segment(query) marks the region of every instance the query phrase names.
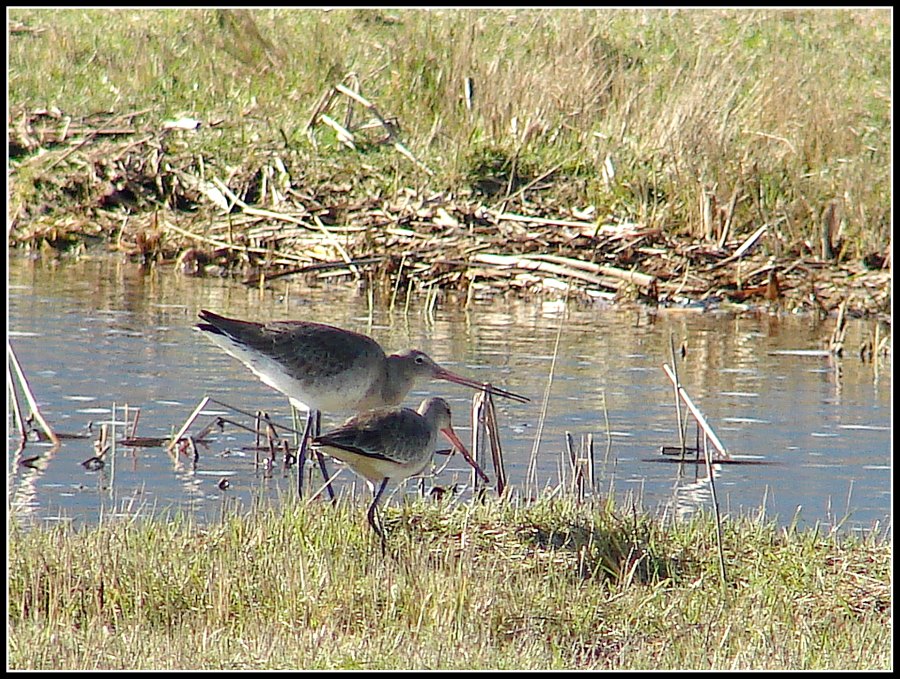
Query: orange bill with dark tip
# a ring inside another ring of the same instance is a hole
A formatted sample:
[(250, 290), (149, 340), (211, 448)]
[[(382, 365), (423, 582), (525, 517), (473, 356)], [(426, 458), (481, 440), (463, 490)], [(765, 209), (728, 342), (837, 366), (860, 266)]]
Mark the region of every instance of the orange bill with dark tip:
[(498, 396), (522, 403), (530, 402), (529, 398), (494, 386), (488, 383), (479, 382), (462, 376), (445, 369), (442, 369), (433, 375), (437, 379), (443, 379), (451, 382), (487, 392), (494, 396)]
[(462, 443), (451, 428), (445, 428), (440, 431), (449, 439), (456, 449), (460, 451), (464, 458), (472, 467), (481, 479), (486, 483), (490, 483), (490, 479), (480, 467), (463, 444)]

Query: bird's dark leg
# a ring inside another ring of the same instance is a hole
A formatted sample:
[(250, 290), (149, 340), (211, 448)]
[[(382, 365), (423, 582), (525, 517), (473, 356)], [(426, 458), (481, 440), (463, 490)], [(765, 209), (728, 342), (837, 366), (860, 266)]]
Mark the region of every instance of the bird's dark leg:
[(378, 503), (387, 486), (389, 479), (384, 478), (374, 495), (373, 501), (367, 513), (367, 518), (375, 533), (381, 538), (382, 554), (384, 556), (386, 549), (386, 539), (383, 528), (378, 526), (377, 515), (376, 511)]
[[(324, 456), (320, 451), (316, 450), (315, 452), (319, 467), (329, 495), (332, 504), (336, 504), (335, 494), (330, 481), (331, 477), (326, 465)], [(318, 436), (321, 432), (321, 411), (315, 411), (316, 413), (313, 436)]]
[(308, 443), (313, 427), (314, 422), (317, 419), (318, 411), (308, 410), (307, 413), (306, 423), (300, 443), (297, 456), (298, 478), (298, 495), (301, 499), (303, 495), (303, 479)]

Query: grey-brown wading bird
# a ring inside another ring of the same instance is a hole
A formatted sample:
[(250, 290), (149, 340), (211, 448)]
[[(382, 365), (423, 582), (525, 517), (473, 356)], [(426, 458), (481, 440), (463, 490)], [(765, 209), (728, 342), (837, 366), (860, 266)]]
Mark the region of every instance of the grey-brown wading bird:
[[(225, 351), (245, 364), (261, 381), (286, 395), (294, 406), (307, 411), (307, 420), (298, 459), (302, 466), (307, 440), (320, 411), (339, 411), (359, 413), (370, 409), (400, 404), (417, 379), (422, 378), (446, 380), (524, 403), (531, 399), (464, 377), (441, 367), (424, 352), (411, 349), (387, 356), (375, 340), (365, 335), (323, 324), (303, 321), (277, 321), (258, 323), (224, 317), (203, 309), (198, 315), (202, 321), (196, 327)], [(328, 479), (321, 456), (319, 462), (326, 479)]]
[(385, 536), (376, 519), (377, 506), (390, 480), (401, 480), (421, 473), (430, 462), (435, 451), (439, 433), (443, 433), (483, 480), (488, 484), (489, 480), (452, 429), (450, 407), (444, 399), (431, 397), (423, 400), (417, 411), (407, 408), (378, 408), (350, 418), (340, 427), (312, 439), (313, 448), (346, 463), (367, 480), (374, 497), (367, 513), (368, 521), (382, 542), (382, 550), (385, 550)]

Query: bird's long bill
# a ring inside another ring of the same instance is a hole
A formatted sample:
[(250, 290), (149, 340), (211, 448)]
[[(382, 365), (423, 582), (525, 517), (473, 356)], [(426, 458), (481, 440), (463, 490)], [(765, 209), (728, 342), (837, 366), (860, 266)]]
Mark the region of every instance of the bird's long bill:
[(486, 483), (490, 483), (490, 480), (474, 459), (472, 457), (469, 452), (456, 435), (452, 428), (447, 427), (441, 430), (444, 435), (449, 439), (456, 449), (460, 451), (464, 458), (473, 468), (482, 480)]
[(507, 398), (522, 403), (530, 402), (529, 398), (496, 387), (488, 383), (483, 383), (470, 379), (444, 369), (433, 376), (438, 379), (442, 379), (476, 389), (488, 392), (492, 395)]

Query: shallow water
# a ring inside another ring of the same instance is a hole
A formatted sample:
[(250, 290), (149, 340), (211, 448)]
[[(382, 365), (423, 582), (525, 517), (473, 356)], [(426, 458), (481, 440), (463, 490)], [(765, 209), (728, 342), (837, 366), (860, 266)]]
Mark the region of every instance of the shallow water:
[[(307, 286), (276, 281), (263, 293), (230, 279), (184, 277), (168, 269), (150, 271), (113, 257), (87, 258), (77, 262), (41, 263), (15, 255), (9, 263), (9, 337), (43, 414), (57, 432), (78, 433), (93, 427), (91, 438), (67, 439), (55, 453), (45, 444), (30, 442), (18, 456), (14, 418), (8, 414), (9, 501), (18, 517), (24, 520), (92, 522), (113, 514), (148, 516), (178, 508), (208, 519), (225, 507), (294, 500), (297, 472), (255, 466), (252, 435), (233, 427), (212, 434), (195, 462), (187, 455), (172, 457), (162, 447), (118, 448), (102, 471), (88, 471), (80, 463), (94, 455), (93, 440), (114, 406), (140, 407), (138, 436), (167, 437), (177, 431), (205, 394), (247, 411), (264, 409), (278, 422), (290, 424), (288, 401), (192, 329), (200, 307), (247, 319), (303, 318), (370, 333), (389, 351), (416, 346), (455, 371), (532, 397), (529, 405), (496, 400), (508, 477), (517, 494), (537, 492), (525, 475), (534, 449), (536, 488), (554, 488), (570, 481), (565, 442), (569, 431), (578, 450), (589, 434), (593, 435), (595, 494), (652, 511), (687, 515), (711, 503), (703, 466), (658, 463), (660, 447), (679, 445), (672, 389), (660, 366), (669, 360), (669, 337), (688, 349), (678, 368), (681, 381), (732, 455), (770, 464), (715, 466), (719, 506), (729, 514), (765, 514), (781, 523), (868, 530), (891, 525), (891, 376), (889, 362), (863, 362), (856, 353), (864, 335), (874, 331), (874, 321), (850, 321), (844, 359), (787, 351), (820, 349), (832, 331), (834, 320), (817, 323), (807, 317), (608, 309), (530, 300), (476, 299), (467, 311), (455, 298), (442, 299), (429, 314), (425, 297), (398, 295), (393, 314), (387, 310), (390, 296), (371, 308), (366, 293), (344, 279)], [(465, 442), (471, 438), (471, 390), (448, 383), (422, 383), (404, 403), (414, 408), (425, 395), (444, 395), (454, 409), (454, 424)], [(471, 478), (460, 456), (453, 456), (445, 470), (422, 485), (464, 488)], [(346, 469), (340, 476), (339, 492), (365, 494), (364, 486)], [(192, 431), (228, 410), (211, 403)], [(323, 421), (326, 428), (344, 419), (335, 413)], [(35, 469), (20, 463), (40, 453)], [(420, 485), (412, 479), (401, 488), (412, 492)], [(547, 414), (539, 428), (545, 394)]]

